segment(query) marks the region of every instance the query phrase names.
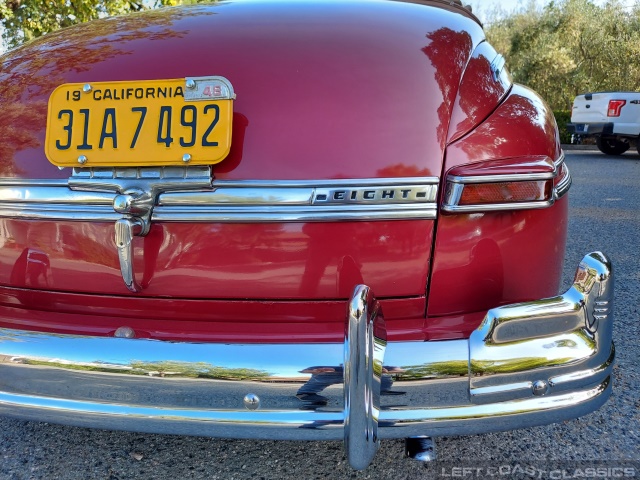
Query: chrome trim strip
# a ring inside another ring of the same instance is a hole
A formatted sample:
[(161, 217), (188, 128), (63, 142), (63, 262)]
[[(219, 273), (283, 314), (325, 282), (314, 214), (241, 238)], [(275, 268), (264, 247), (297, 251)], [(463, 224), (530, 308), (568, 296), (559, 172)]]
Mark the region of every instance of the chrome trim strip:
[(556, 171), (559, 171), (559, 167), (565, 162), (565, 152), (561, 150), (560, 156), (554, 161), (554, 164), (556, 168)]
[(11, 218), (29, 220), (83, 221), (100, 222), (114, 222), (123, 216), (113, 211), (110, 206), (96, 205), (68, 205), (15, 203), (0, 203), (0, 218)]
[[(458, 432), (474, 433), (492, 431), (510, 430), (514, 428), (522, 428), (526, 425), (543, 425), (539, 421), (531, 423), (520, 423), (527, 414), (536, 414), (542, 417), (555, 410), (576, 408), (575, 415), (580, 416), (586, 413), (582, 408), (582, 404), (586, 403), (604, 394), (608, 397), (611, 392), (611, 379), (607, 377), (595, 387), (576, 391), (571, 393), (539, 398), (502, 402), (492, 405), (483, 405), (465, 406), (436, 409), (425, 409), (402, 411), (382, 411), (380, 417), (381, 422), (390, 421), (396, 429), (404, 424), (418, 423), (430, 435), (435, 431), (430, 429), (428, 423), (442, 423), (449, 422), (458, 424), (455, 429), (450, 426), (442, 425), (442, 430), (436, 430), (434, 435), (442, 435), (446, 432)], [(502, 427), (477, 428), (479, 423), (491, 419), (505, 422)], [(388, 430), (382, 429), (383, 438), (396, 438), (407, 435), (400, 432), (387, 436)], [(560, 418), (578, 418), (566, 415), (570, 412), (553, 412)], [(462, 422), (469, 422), (476, 423), (464, 428)], [(560, 419), (550, 420), (548, 415), (545, 423), (552, 423)], [(508, 418), (512, 415), (521, 418)], [(417, 427), (410, 431), (419, 431)]]
[(556, 200), (562, 197), (567, 193), (568, 193), (572, 184), (572, 178), (568, 167), (565, 161), (565, 155), (564, 151), (561, 151), (561, 155), (556, 160), (554, 163), (557, 172), (560, 172), (563, 165), (566, 171), (566, 175), (555, 187), (554, 192), (554, 196)]
[[(240, 207), (198, 207), (184, 208), (159, 206), (154, 209), (151, 220), (165, 222), (215, 222), (222, 223), (275, 222), (313, 222), (427, 219), (435, 219), (437, 215), (436, 205), (398, 205), (380, 208), (369, 205), (353, 205), (340, 208), (323, 206), (291, 208), (255, 207), (248, 209)], [(0, 217), (33, 220), (79, 221), (102, 222), (114, 222), (122, 217), (109, 206), (101, 205), (87, 205), (83, 206), (12, 203), (0, 203)]]
[(299, 222), (367, 221), (384, 220), (435, 219), (437, 215), (437, 209), (435, 205), (396, 205), (381, 208), (375, 205), (315, 206), (291, 208), (255, 207), (250, 208), (234, 207), (193, 207), (185, 208), (159, 206), (154, 209), (152, 220), (168, 222), (218, 222), (222, 223)]
[(572, 184), (572, 179), (571, 174), (567, 165), (565, 163), (564, 167), (566, 172), (566, 176), (555, 186), (554, 193), (556, 200), (562, 197), (569, 192)]
[(448, 209), (458, 206), (464, 189), (464, 185), (457, 183), (446, 183), (445, 188), (446, 188), (445, 192), (443, 206), (442, 204), (443, 211), (456, 211)]
[(490, 65), (491, 73), (492, 71), (494, 81), (498, 81), (506, 63), (505, 59), (501, 54), (497, 54), (495, 58), (492, 61)]
[[(597, 251), (584, 257), (571, 288), (562, 296), (490, 309), (482, 325), (466, 340), (431, 342), (389, 342), (381, 359), (384, 331), (369, 288), (362, 286), (357, 289), (348, 314), (351, 327), (343, 343), (319, 344), (222, 344), (175, 342), (131, 338), (97, 337), (0, 329), (0, 413), (21, 418), (103, 428), (239, 438), (322, 440), (348, 438), (350, 461), (356, 444), (368, 453), (378, 438), (399, 438), (416, 435), (458, 435), (519, 428), (577, 417), (599, 407), (611, 393), (610, 379), (615, 351), (612, 344), (612, 272), (609, 260)], [(247, 407), (244, 398), (256, 399), (257, 410)], [(379, 405), (374, 397), (380, 380)]]
[(55, 179), (31, 179), (27, 180), (18, 178), (0, 178), (0, 187), (11, 186), (24, 186), (31, 187), (40, 186), (65, 187), (69, 184), (67, 180)]
[(468, 176), (447, 176), (447, 181), (452, 183), (467, 184), (495, 183), (528, 181), (547, 180), (555, 178), (557, 172), (549, 172), (547, 173), (537, 173), (502, 175)]
[(28, 186), (21, 185), (9, 186), (4, 185), (0, 186), (0, 204), (8, 203), (41, 204), (45, 206), (56, 205), (106, 205), (110, 206), (113, 202), (114, 195), (109, 193), (85, 191), (80, 192), (71, 190), (66, 185)]
[(555, 200), (547, 200), (549, 201), (527, 202), (515, 203), (495, 204), (473, 205), (466, 205), (462, 206), (458, 205), (451, 205), (445, 204), (442, 208), (443, 211), (453, 213), (473, 213), (482, 212), (505, 211), (532, 209), (540, 209), (547, 208), (553, 204)]
[(256, 188), (218, 187), (214, 191), (180, 192), (159, 195), (157, 205), (162, 206), (257, 206), (267, 205), (272, 206), (307, 205), (311, 205), (314, 192), (312, 188)]
[[(254, 411), (204, 410), (137, 406), (61, 399), (22, 394), (13, 394), (0, 391), (0, 414), (16, 418), (79, 426), (144, 432), (254, 439), (289, 440), (341, 440), (343, 436), (343, 413), (332, 411)], [(612, 393), (611, 380), (608, 376), (595, 386), (564, 394), (504, 402), (494, 405), (469, 405), (445, 408), (421, 409), (389, 409), (380, 412), (380, 438), (403, 438), (421, 434), (433, 436), (476, 434), (542, 425), (576, 418), (591, 412), (603, 405)]]
[(259, 206), (264, 205), (277, 206), (300, 205), (387, 205), (391, 204), (398, 205), (416, 204), (423, 205), (435, 202), (437, 194), (437, 185), (417, 185), (406, 184), (388, 187), (365, 187), (349, 184), (342, 188), (330, 188), (322, 187), (314, 188), (290, 187), (286, 188), (280, 187), (243, 188), (239, 187), (220, 187), (216, 186), (214, 191), (185, 192), (175, 192), (161, 195), (158, 200), (158, 205), (169, 206), (184, 205), (201, 206)]
[[(112, 222), (126, 215), (140, 216), (146, 225), (144, 231), (148, 230), (148, 222), (319, 222), (376, 220), (436, 219), (438, 178), (425, 177), (390, 179), (351, 179), (308, 181), (214, 181), (211, 189), (202, 189), (209, 182), (201, 171), (188, 172), (180, 166), (160, 173), (137, 169), (74, 169), (74, 175), (68, 182), (36, 180), (32, 181), (5, 179), (0, 181), (0, 217), (46, 220)], [(160, 191), (144, 194), (147, 183)], [(150, 216), (145, 221), (144, 212)], [(196, 191), (184, 191), (196, 187)]]
[(518, 391), (519, 390), (531, 390), (534, 383), (527, 381), (510, 384), (500, 385), (486, 387), (482, 387), (476, 388), (471, 391), (471, 395), (480, 395), (501, 393)]
[(355, 179), (307, 180), (243, 180), (239, 181), (233, 180), (214, 180), (214, 186), (219, 187), (256, 188), (315, 188), (327, 188), (357, 186), (379, 187), (381, 188), (408, 185), (438, 185), (439, 181), (438, 177), (402, 177), (398, 178), (377, 178)]

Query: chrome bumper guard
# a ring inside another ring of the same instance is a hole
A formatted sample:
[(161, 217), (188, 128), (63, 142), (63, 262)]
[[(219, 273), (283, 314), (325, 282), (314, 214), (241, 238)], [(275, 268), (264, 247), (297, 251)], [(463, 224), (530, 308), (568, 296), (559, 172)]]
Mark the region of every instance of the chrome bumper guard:
[(599, 251), (583, 257), (571, 288), (562, 296), (492, 309), (469, 339), (432, 342), (387, 342), (382, 313), (368, 286), (358, 286), (349, 304), (345, 344), (212, 344), (65, 335), (0, 329), (0, 414), (26, 419), (110, 429), (237, 438), (308, 440), (344, 439), (350, 464), (359, 470), (370, 464), (381, 438), (470, 434), (533, 426), (577, 417), (600, 407), (611, 394), (610, 378), (614, 357), (612, 338), (613, 277), (609, 260)]

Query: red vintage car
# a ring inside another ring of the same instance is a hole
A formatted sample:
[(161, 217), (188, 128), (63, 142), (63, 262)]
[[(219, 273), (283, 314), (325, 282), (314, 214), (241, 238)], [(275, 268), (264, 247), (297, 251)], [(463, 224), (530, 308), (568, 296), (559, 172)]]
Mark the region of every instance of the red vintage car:
[(609, 260), (600, 252), (586, 254), (567, 293), (558, 296), (566, 235), (570, 178), (551, 111), (533, 91), (513, 83), (502, 58), (486, 40), (480, 22), (456, 1), (223, 2), (213, 5), (166, 9), (86, 24), (53, 33), (0, 57), (0, 413), (26, 419), (102, 428), (236, 438), (316, 440), (344, 439), (349, 463), (358, 470), (370, 464), (381, 438), (406, 438), (410, 456), (432, 458), (428, 438), (526, 427), (577, 417), (600, 407), (611, 394), (613, 277)]

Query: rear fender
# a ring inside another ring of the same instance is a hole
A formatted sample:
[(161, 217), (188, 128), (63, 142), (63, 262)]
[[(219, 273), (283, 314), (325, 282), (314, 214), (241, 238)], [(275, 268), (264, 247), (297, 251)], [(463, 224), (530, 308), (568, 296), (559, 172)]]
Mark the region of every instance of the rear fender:
[[(558, 292), (566, 239), (568, 202), (566, 196), (557, 199), (549, 208), (467, 213), (441, 214), (438, 221), (429, 294), (428, 317), (485, 310), (495, 306), (553, 296)], [(534, 92), (516, 84), (502, 103), (478, 128), (447, 146), (444, 174), (457, 167), (496, 160), (536, 156), (547, 157), (556, 163), (557, 179), (566, 174), (565, 166), (559, 161), (561, 153), (555, 120), (550, 109)], [(444, 200), (445, 191), (443, 187), (440, 201)]]

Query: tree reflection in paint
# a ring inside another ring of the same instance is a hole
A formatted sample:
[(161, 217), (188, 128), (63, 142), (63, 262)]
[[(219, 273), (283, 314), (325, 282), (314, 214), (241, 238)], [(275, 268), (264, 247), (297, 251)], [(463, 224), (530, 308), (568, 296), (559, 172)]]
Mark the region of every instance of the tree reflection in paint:
[(427, 38), (432, 42), (422, 49), (431, 61), (435, 69), (435, 78), (443, 98), (443, 101), (438, 108), (439, 127), (437, 129), (437, 138), (440, 145), (444, 148), (452, 109), (456, 98), (461, 77), (473, 48), (473, 39), (466, 31), (457, 32), (449, 28), (441, 28), (428, 34)]
[[(491, 117), (478, 128), (464, 141), (459, 143), (460, 147), (466, 154), (467, 161), (472, 162), (493, 158), (526, 154), (548, 154), (548, 146), (557, 144), (555, 121), (551, 112), (543, 101), (529, 90), (520, 86), (514, 86), (512, 93), (509, 97)], [(504, 150), (505, 144), (510, 144), (508, 155)]]
[(212, 11), (202, 7), (177, 9), (170, 8), (122, 17), (104, 19), (51, 33), (0, 57), (0, 136), (4, 141), (0, 144), (0, 176), (8, 177), (20, 175), (21, 171), (16, 164), (16, 153), (29, 149), (38, 149), (35, 157), (44, 158), (43, 146), (48, 97), (58, 85), (72, 81), (77, 74), (90, 71), (97, 65), (119, 56), (132, 54), (136, 41), (151, 41), (182, 37), (188, 33), (188, 29), (177, 29), (174, 24), (183, 18), (194, 15), (213, 15)]
[(492, 70), (491, 63), (498, 53), (487, 43), (483, 42), (477, 48), (466, 67), (452, 115), (449, 136), (450, 142), (464, 135), (490, 115), (505, 95), (512, 84), (510, 76), (507, 70), (503, 68), (498, 78), (495, 78), (495, 74)]

